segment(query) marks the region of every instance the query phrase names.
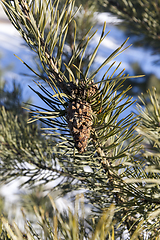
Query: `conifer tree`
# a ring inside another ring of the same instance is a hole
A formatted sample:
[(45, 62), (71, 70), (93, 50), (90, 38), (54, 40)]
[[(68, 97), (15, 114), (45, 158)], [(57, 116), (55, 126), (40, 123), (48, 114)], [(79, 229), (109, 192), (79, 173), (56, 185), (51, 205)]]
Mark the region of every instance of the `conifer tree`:
[[(94, 36), (96, 32), (87, 32), (77, 45), (76, 23), (74, 17), (78, 10), (74, 6), (74, 1), (67, 1), (59, 11), (59, 1), (40, 1), (19, 0), (7, 1), (1, 0), (5, 11), (10, 20), (29, 46), (38, 56), (46, 74), (41, 75), (21, 60), (38, 78), (37, 85), (40, 91), (30, 88), (46, 103), (46, 108), (39, 106), (32, 105), (28, 108), (30, 115), (28, 121), (31, 125), (38, 120), (45, 124), (42, 130), (44, 135), (38, 131), (33, 132), (18, 119), (14, 117), (3, 108), (1, 112), (1, 147), (0, 151), (1, 171), (1, 182), (6, 183), (23, 176), (27, 177), (24, 186), (35, 187), (41, 183), (46, 184), (55, 180), (62, 180), (54, 187), (63, 197), (67, 193), (83, 189), (85, 202), (92, 205), (92, 221), (85, 222), (84, 217), (78, 218), (78, 208), (76, 199), (75, 215), (69, 212), (66, 218), (62, 217), (55, 207), (52, 198), (50, 198), (55, 214), (52, 222), (48, 215), (41, 209), (35, 208), (35, 214), (42, 230), (42, 237), (30, 222), (26, 220), (26, 231), (23, 235), (15, 223), (11, 228), (6, 220), (2, 217), (3, 226), (10, 236), (4, 236), (14, 239), (85, 239), (111, 239), (115, 239), (123, 234), (126, 229), (130, 235), (130, 239), (143, 239), (146, 233), (156, 239), (159, 235), (159, 207), (158, 194), (159, 174), (154, 174), (152, 164), (148, 164), (149, 160), (153, 162), (152, 157), (148, 160), (142, 149), (141, 136), (135, 131), (148, 132), (143, 127), (147, 118), (135, 116), (131, 113), (122, 118), (121, 114), (133, 104), (132, 98), (127, 96), (130, 86), (122, 91), (123, 82), (132, 77), (119, 70), (120, 64), (116, 65), (114, 58), (129, 47), (124, 48), (126, 41), (118, 48), (96, 69), (92, 69), (92, 65), (100, 45), (106, 36), (105, 32), (106, 22), (104, 24), (98, 44), (93, 50), (87, 63), (84, 64), (86, 50), (89, 43)], [(73, 40), (72, 53), (68, 62), (64, 63), (66, 42), (70, 24), (73, 28)], [(155, 115), (150, 117), (150, 121), (154, 121), (154, 117), (159, 121), (159, 110), (158, 101), (150, 95), (151, 101), (154, 107)], [(98, 73), (102, 67), (106, 67), (106, 71), (102, 79), (95, 80)], [(152, 148), (158, 147), (157, 142), (152, 144)], [(152, 130), (159, 134), (158, 128)], [(151, 134), (147, 135), (149, 139), (153, 133), (151, 128)], [(154, 161), (158, 162), (159, 154)]]

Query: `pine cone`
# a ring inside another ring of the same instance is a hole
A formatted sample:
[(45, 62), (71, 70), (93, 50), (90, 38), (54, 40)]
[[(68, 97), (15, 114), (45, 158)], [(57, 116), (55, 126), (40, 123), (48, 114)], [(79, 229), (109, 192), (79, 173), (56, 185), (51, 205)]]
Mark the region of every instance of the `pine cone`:
[[(68, 126), (75, 142), (75, 146), (80, 154), (81, 154), (85, 151), (90, 134), (92, 123), (92, 114), (93, 112), (90, 104), (90, 100), (89, 98), (93, 96), (97, 91), (99, 86), (95, 85), (91, 85), (95, 82), (91, 81), (86, 87), (86, 82), (80, 79), (80, 83), (77, 79), (77, 85), (73, 84), (70, 83), (71, 95), (72, 99), (73, 99), (68, 105), (67, 109), (66, 109)], [(87, 98), (89, 102), (86, 101)]]
[(69, 103), (69, 104), (66, 110), (67, 114), (67, 118), (68, 126), (75, 142), (75, 146), (80, 154), (82, 154), (85, 150), (87, 146), (87, 142), (90, 136), (90, 134), (92, 123), (92, 110), (90, 104), (84, 100), (77, 99)]
[[(88, 85), (88, 87), (86, 87), (86, 83), (84, 81), (80, 80), (80, 83), (77, 79), (77, 85), (72, 82), (68, 83), (67, 86), (68, 91), (71, 97), (74, 99), (80, 98), (81, 99), (86, 100), (86, 98), (90, 98), (91, 97), (96, 93), (98, 89), (98, 85), (97, 84), (93, 85), (92, 84), (95, 82), (91, 81)], [(91, 84), (93, 86), (90, 86)]]

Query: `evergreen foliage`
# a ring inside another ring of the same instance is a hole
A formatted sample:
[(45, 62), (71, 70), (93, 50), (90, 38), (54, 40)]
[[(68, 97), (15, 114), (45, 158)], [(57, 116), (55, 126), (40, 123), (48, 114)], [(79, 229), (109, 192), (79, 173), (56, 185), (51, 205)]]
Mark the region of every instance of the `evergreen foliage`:
[[(92, 209), (92, 214), (95, 224), (91, 224), (91, 238), (87, 233), (88, 229), (84, 223), (84, 217), (78, 221), (77, 206), (74, 214), (68, 213), (68, 219), (60, 216), (51, 199), (52, 204), (56, 213), (51, 224), (47, 213), (40, 209), (34, 209), (42, 230), (41, 237), (30, 222), (26, 221), (26, 236), (21, 232), (15, 224), (12, 229), (3, 217), (3, 225), (12, 239), (62, 239), (83, 239), (107, 239), (115, 239), (123, 234), (126, 228), (130, 234), (130, 239), (144, 239), (145, 232), (155, 239), (159, 237), (159, 171), (159, 154), (148, 154), (144, 151), (141, 136), (137, 134), (136, 130), (149, 139), (153, 150), (159, 151), (159, 119), (160, 115), (158, 102), (155, 92), (150, 95), (152, 114), (148, 111), (142, 113), (140, 118), (131, 113), (122, 118), (122, 113), (133, 104), (132, 98), (127, 96), (130, 86), (122, 91), (122, 87), (125, 80), (134, 77), (124, 74), (124, 70), (119, 72), (120, 64), (116, 66), (114, 59), (128, 47), (124, 48), (126, 41), (117, 49), (96, 69), (92, 69), (92, 65), (100, 45), (106, 36), (105, 32), (106, 22), (104, 24), (98, 44), (85, 63), (85, 55), (89, 43), (96, 33), (87, 31), (85, 35), (81, 40), (77, 40), (77, 29), (74, 17), (77, 11), (74, 7), (74, 1), (67, 1), (61, 9), (58, 1), (40, 1), (19, 0), (7, 1), (1, 0), (5, 11), (10, 20), (32, 50), (38, 55), (45, 73), (41, 75), (21, 60), (42, 82), (36, 81), (39, 91), (32, 89), (46, 104), (46, 108), (30, 104), (28, 126), (22, 120), (21, 116), (17, 117), (3, 107), (1, 109), (0, 122), (0, 139), (1, 143), (0, 152), (0, 158), (1, 182), (6, 183), (22, 176), (26, 177), (25, 186), (34, 187), (38, 184), (45, 184), (58, 179), (62, 180), (52, 190), (59, 190), (61, 196), (76, 190), (84, 189), (85, 203), (91, 203)], [(68, 34), (73, 37), (71, 54), (68, 63), (64, 63), (65, 55), (66, 41)], [(81, 137), (87, 121), (91, 123), (86, 141)], [(102, 67), (108, 67), (102, 79), (95, 81), (98, 73)], [(40, 133), (38, 125), (34, 124), (39, 119), (44, 125)], [(84, 150), (80, 151), (78, 145), (80, 141), (85, 145)], [(68, 33), (71, 25), (73, 29), (73, 34)], [(80, 127), (74, 126), (74, 121), (79, 123)], [(151, 139), (155, 133), (158, 139)], [(73, 117), (73, 126), (69, 125)], [(54, 224), (54, 229), (50, 226)], [(79, 134), (77, 139), (75, 135)], [(116, 219), (116, 223), (112, 220)]]
[(147, 0), (137, 0), (133, 1), (129, 0), (128, 1), (118, 0), (119, 1), (113, 0), (108, 0), (102, 1), (100, 0), (100, 5), (104, 7), (102, 11), (107, 10), (113, 13), (114, 14), (118, 15), (118, 17), (124, 19), (123, 26), (126, 26), (127, 35), (132, 34), (136, 34), (138, 39), (137, 41), (136, 41), (139, 46), (148, 47), (152, 47), (154, 53), (156, 54), (160, 52), (159, 40), (160, 32), (159, 28), (160, 22), (159, 14), (160, 10), (160, 5), (159, 1), (155, 0), (151, 1)]
[[(152, 89), (153, 86), (156, 87), (156, 91), (157, 95), (160, 94), (160, 86), (159, 81), (160, 83), (160, 78), (153, 73), (155, 72), (150, 72), (152, 73), (146, 73), (144, 79), (143, 77), (140, 81), (136, 81), (133, 79), (128, 79), (128, 81), (125, 81), (123, 85), (123, 87), (125, 90), (129, 83), (130, 85), (131, 83), (132, 89), (130, 89), (128, 93), (130, 96), (134, 96), (136, 97), (140, 95), (143, 91), (144, 96), (145, 95), (149, 94), (147, 93), (148, 89)], [(132, 64), (131, 65), (133, 72), (134, 70), (134, 75), (144, 74), (144, 71), (143, 71), (141, 66), (136, 62)], [(140, 104), (143, 102), (139, 101), (139, 105)]]
[[(159, 188), (160, 177), (159, 172), (159, 161), (160, 157), (159, 150), (159, 146), (160, 138), (159, 140), (160, 132), (160, 108), (159, 106), (160, 100), (156, 92), (154, 87), (153, 90), (148, 90), (148, 96), (141, 95), (140, 99), (143, 105), (138, 105), (138, 107), (140, 114), (139, 118), (141, 123), (137, 129), (138, 132), (144, 136), (143, 145), (144, 146), (139, 156), (133, 156), (132, 162), (133, 161), (135, 162), (134, 167), (134, 173), (135, 175), (131, 178), (126, 180), (128, 184), (130, 182), (137, 184), (137, 187), (140, 189), (142, 198), (139, 201), (139, 206), (141, 207), (143, 206), (146, 212), (150, 214), (147, 222), (147, 229), (149, 233), (150, 238), (155, 238), (159, 239), (159, 219), (160, 215)], [(144, 217), (144, 212), (142, 217)], [(145, 199), (142, 197), (145, 196)], [(144, 201), (142, 205), (141, 204)]]
[(30, 221), (26, 219), (25, 214), (23, 213), (25, 220), (26, 235), (22, 233), (14, 223), (13, 230), (12, 230), (4, 217), (2, 220), (5, 227), (8, 230), (9, 236), (16, 240), (27, 239), (76, 239), (74, 240), (81, 239), (104, 239), (108, 236), (110, 238), (114, 239), (114, 230), (112, 221), (114, 213), (114, 204), (104, 213), (96, 226), (93, 223), (91, 224), (85, 220), (84, 216), (84, 206), (83, 201), (80, 202), (83, 213), (82, 217), (80, 214), (79, 203), (78, 199), (76, 200), (74, 214), (70, 210), (66, 215), (64, 222), (64, 213), (62, 219), (61, 213), (57, 209), (51, 197), (51, 201), (53, 210), (52, 209), (53, 215), (53, 219), (49, 218), (48, 212), (44, 212), (42, 208), (34, 208), (35, 215), (38, 221), (38, 223), (41, 229), (42, 234), (39, 234), (33, 227)]
[[(25, 235), (14, 222), (14, 226), (10, 226), (5, 218), (2, 218), (3, 226), (7, 231), (3, 230), (1, 233), (1, 239), (9, 240), (12, 239), (18, 240), (31, 239), (51, 239), (49, 240), (56, 239), (73, 239), (78, 240), (84, 239), (93, 240), (98, 239), (96, 240), (109, 239), (113, 240), (117, 238), (115, 238), (115, 233), (116, 223), (117, 222), (113, 221), (115, 206), (112, 204), (101, 216), (95, 224), (94, 219), (90, 219), (86, 220), (84, 216), (84, 207), (83, 196), (84, 195), (80, 196), (80, 202), (78, 194), (76, 198), (74, 212), (72, 213), (70, 209), (62, 215), (56, 207), (54, 202), (50, 196), (50, 200), (52, 205), (53, 218), (49, 218), (49, 214), (41, 208), (34, 207), (34, 212), (39, 226), (38, 230), (41, 229), (40, 233), (34, 228), (32, 223), (28, 220), (23, 211), (23, 215), (25, 222)], [(142, 229), (141, 225), (143, 222), (141, 221), (136, 230), (133, 234), (131, 238), (132, 240), (136, 239)]]
[[(132, 41), (134, 41), (134, 46), (138, 46), (147, 49), (152, 50), (152, 55), (156, 55), (154, 63), (159, 64), (159, 60), (160, 46), (159, 41), (160, 27), (159, 29), (160, 23), (159, 13), (160, 9), (160, 2), (155, 0), (151, 1), (147, 0), (138, 0), (130, 1), (132, 0), (127, 1), (119, 0), (118, 1), (112, 0), (107, 0), (103, 1), (99, 1), (100, 11), (104, 11), (108, 12), (108, 11), (117, 16), (119, 18), (124, 20), (118, 24), (118, 27), (124, 31), (127, 37), (132, 35)], [(129, 82), (133, 87), (128, 94), (132, 95), (138, 95), (147, 90), (153, 86), (157, 88), (157, 95), (159, 92), (159, 81), (160, 81), (151, 69), (149, 74), (143, 70), (142, 71), (141, 67), (136, 63), (131, 66), (133, 68), (134, 74), (138, 73), (139, 74), (145, 74), (143, 81), (135, 81), (129, 80)], [(134, 88), (135, 84), (137, 86)]]

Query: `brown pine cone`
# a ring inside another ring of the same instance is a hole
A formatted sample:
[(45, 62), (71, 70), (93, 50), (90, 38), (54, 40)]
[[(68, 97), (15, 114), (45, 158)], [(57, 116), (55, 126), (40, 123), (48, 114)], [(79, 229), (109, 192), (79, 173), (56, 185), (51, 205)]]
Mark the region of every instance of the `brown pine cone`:
[(77, 99), (69, 103), (69, 104), (66, 110), (67, 114), (67, 118), (68, 126), (75, 142), (75, 146), (80, 154), (82, 154), (85, 150), (86, 149), (88, 140), (90, 136), (90, 134), (92, 123), (92, 110), (90, 104), (84, 100)]

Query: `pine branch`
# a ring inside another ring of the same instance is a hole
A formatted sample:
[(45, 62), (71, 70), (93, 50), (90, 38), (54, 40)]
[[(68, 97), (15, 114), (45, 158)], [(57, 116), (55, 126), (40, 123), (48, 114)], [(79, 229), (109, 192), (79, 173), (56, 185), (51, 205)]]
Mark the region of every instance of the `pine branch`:
[[(74, 212), (69, 209), (66, 213), (62, 215), (58, 210), (52, 198), (50, 196), (50, 200), (52, 205), (52, 216), (51, 218), (46, 210), (41, 207), (34, 206), (34, 214), (39, 224), (34, 228), (32, 223), (28, 219), (26, 212), (26, 209), (23, 209), (23, 217), (25, 221), (25, 232), (22, 232), (15, 223), (12, 225), (9, 224), (7, 220), (3, 217), (2, 218), (3, 235), (1, 234), (2, 238), (4, 236), (4, 232), (6, 232), (8, 236), (7, 240), (11, 237), (16, 240), (23, 239), (40, 239), (44, 236), (50, 239), (62, 239), (62, 238), (70, 240), (72, 239), (83, 240), (81, 239), (93, 240), (97, 239), (101, 240), (110, 238), (112, 236), (113, 240), (119, 236), (117, 232), (117, 227), (116, 223), (113, 218), (114, 217), (115, 207), (113, 204), (109, 206), (107, 210), (97, 219), (87, 220), (84, 217), (84, 209), (83, 196), (78, 196), (77, 194), (75, 203)], [(144, 221), (141, 221), (136, 230), (132, 235), (132, 239), (137, 238), (143, 230)]]
[[(114, 69), (115, 62), (111, 61), (129, 47), (123, 48), (127, 40), (118, 48), (96, 69), (92, 73), (90, 70), (100, 45), (106, 36), (105, 31), (106, 24), (104, 24), (99, 41), (93, 52), (85, 69), (81, 68), (89, 42), (93, 37), (95, 33), (90, 36), (86, 35), (78, 45), (76, 42), (76, 29), (75, 27), (73, 52), (69, 62), (65, 67), (65, 72), (61, 72), (61, 65), (64, 46), (69, 24), (72, 20), (73, 2), (70, 3), (71, 11), (67, 10), (66, 4), (59, 15), (58, 8), (58, 1), (53, 5), (49, 5), (50, 1), (47, 2), (47, 12), (50, 19), (49, 24), (49, 29), (45, 37), (46, 19), (45, 4), (40, 11), (32, 0), (29, 6), (28, 2), (23, 0), (18, 3), (14, 0), (12, 4), (3, 1), (7, 13), (11, 21), (20, 32), (31, 48), (37, 52), (43, 67), (47, 74), (47, 77), (43, 79), (47, 85), (48, 88), (37, 82), (38, 91), (33, 90), (46, 104), (46, 109), (39, 106), (31, 106), (29, 123), (39, 120), (48, 126), (44, 131), (46, 136), (36, 143), (31, 143), (28, 139), (27, 144), (23, 144), (15, 138), (10, 138), (8, 143), (11, 148), (10, 150), (8, 146), (6, 158), (12, 156), (12, 171), (21, 163), (22, 169), (18, 168), (19, 172), (18, 176), (23, 175), (29, 176), (27, 183), (30, 185), (41, 180), (46, 182), (56, 179), (62, 175), (66, 176), (61, 183), (56, 186), (55, 189), (61, 188), (64, 194), (73, 190), (85, 189), (85, 196), (95, 208), (99, 215), (112, 201), (116, 203), (117, 211), (116, 216), (119, 222), (124, 220), (129, 229), (135, 222), (137, 212), (145, 212), (145, 202), (147, 198), (144, 192), (139, 189), (135, 183), (127, 183), (123, 178), (129, 178), (133, 175), (138, 176), (138, 168), (126, 167), (129, 164), (133, 164), (133, 155), (137, 156), (139, 152), (140, 135), (136, 135), (135, 130), (138, 124), (138, 119), (131, 114), (127, 115), (125, 118), (121, 118), (121, 114), (133, 104), (132, 98), (127, 96), (127, 91), (131, 88), (130, 86), (121, 92), (121, 88), (125, 80), (134, 76), (124, 75), (124, 70), (118, 72), (120, 64)], [(96, 82), (95, 78), (100, 70), (109, 63), (111, 63), (101, 80)], [(27, 162), (32, 163), (35, 168), (30, 171), (24, 167)], [(43, 170), (55, 171), (45, 176), (42, 173)], [(14, 171), (4, 179), (15, 177)], [(27, 67), (40, 77), (33, 69), (23, 62)], [(13, 149), (17, 151), (17, 159), (13, 153)], [(107, 76), (108, 72), (113, 69), (113, 73)], [(80, 61), (76, 62), (77, 57), (80, 57)], [(148, 215), (143, 217), (148, 220)], [(53, 50), (57, 49), (57, 55)], [(139, 224), (142, 220), (138, 218)], [(71, 71), (74, 66), (75, 71)], [(89, 170), (84, 170), (87, 166)], [(140, 167), (139, 171), (144, 171)], [(21, 156), (24, 156), (23, 162)], [(52, 166), (56, 163), (56, 167)], [(7, 128), (6, 137), (8, 132)]]

